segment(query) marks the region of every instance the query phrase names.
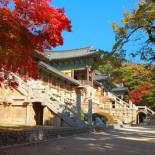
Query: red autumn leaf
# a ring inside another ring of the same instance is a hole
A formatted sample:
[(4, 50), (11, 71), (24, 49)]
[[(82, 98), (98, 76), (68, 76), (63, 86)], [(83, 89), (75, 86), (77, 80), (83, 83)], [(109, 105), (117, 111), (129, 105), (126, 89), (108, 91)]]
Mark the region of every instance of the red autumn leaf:
[(153, 86), (149, 83), (144, 83), (144, 84), (129, 92), (130, 97), (132, 101), (134, 104), (138, 104), (142, 101), (143, 97), (147, 95), (147, 90), (148, 90)]
[(71, 26), (70, 21), (65, 15), (63, 9), (59, 9), (49, 5), (50, 0), (13, 0), (11, 1), (14, 6), (10, 5), (10, 0), (0, 0), (0, 69), (5, 66), (5, 70), (15, 72), (17, 72), (21, 74), (30, 76), (37, 79), (36, 63), (33, 57), (34, 51), (37, 50), (41, 52), (45, 49), (54, 47), (63, 44), (62, 31), (66, 30), (71, 32)]

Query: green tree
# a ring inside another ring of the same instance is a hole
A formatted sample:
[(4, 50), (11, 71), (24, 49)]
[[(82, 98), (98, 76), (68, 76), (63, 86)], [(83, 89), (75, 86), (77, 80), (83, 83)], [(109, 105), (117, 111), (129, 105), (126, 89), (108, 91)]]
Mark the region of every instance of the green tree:
[(124, 62), (124, 60), (120, 66), (113, 66), (113, 63), (109, 61), (105, 64), (103, 64), (99, 66), (99, 70), (104, 73), (109, 74), (110, 74), (112, 83), (113, 82), (124, 83), (124, 85), (128, 87), (130, 91), (131, 90), (132, 90), (139, 86), (144, 84), (146, 82), (150, 82), (152, 77), (152, 73), (151, 70), (148, 69), (148, 66), (140, 64), (135, 64), (128, 62)]
[(116, 42), (113, 47), (112, 52), (113, 53), (122, 53), (120, 52), (128, 53), (128, 52), (134, 57), (138, 55), (139, 55), (141, 59), (150, 60), (155, 60), (155, 54), (154, 50), (155, 40), (155, 0), (147, 0), (144, 2), (139, 2), (137, 8), (135, 9), (130, 13), (127, 11), (124, 12), (124, 17), (122, 20), (123, 26), (119, 26), (116, 22), (113, 22), (112, 26), (115, 33), (115, 38)]
[[(133, 93), (135, 92), (139, 92), (139, 94), (143, 93), (140, 90), (147, 84), (151, 85), (151, 87), (145, 90), (145, 91), (144, 95), (140, 95), (140, 97), (142, 98), (138, 101), (140, 101), (138, 104), (146, 105), (154, 109), (155, 105), (155, 69), (153, 66), (153, 65), (140, 64), (136, 64), (122, 60), (119, 66), (116, 66), (112, 63), (116, 61), (117, 63), (118, 58), (117, 58), (113, 61), (106, 61), (102, 61), (105, 63), (100, 64), (99, 68), (98, 69), (102, 72), (108, 74), (110, 74), (111, 78), (111, 84), (114, 82), (121, 83), (125, 84), (123, 85), (129, 88), (129, 92), (131, 92), (132, 96), (137, 94)], [(114, 56), (112, 56), (113, 58), (114, 60)], [(109, 60), (113, 60), (111, 59), (109, 59)]]
[(149, 106), (155, 110), (155, 67), (154, 65), (151, 69), (151, 74), (152, 72), (151, 77), (151, 79), (150, 80), (153, 86), (152, 87), (148, 92), (147, 90), (147, 96), (144, 97), (143, 100), (145, 104)]

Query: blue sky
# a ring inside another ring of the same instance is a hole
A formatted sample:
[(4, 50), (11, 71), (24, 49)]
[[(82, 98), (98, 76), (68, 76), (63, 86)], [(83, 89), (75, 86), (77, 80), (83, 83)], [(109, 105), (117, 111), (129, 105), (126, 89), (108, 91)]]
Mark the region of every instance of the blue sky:
[(120, 20), (123, 16), (123, 13), (125, 9), (132, 10), (136, 5), (137, 0), (53, 0), (52, 5), (59, 7), (64, 8), (67, 16), (68, 16), (72, 23), (72, 31), (71, 33), (65, 32), (63, 32), (64, 41), (64, 45), (56, 48), (55, 50), (61, 50), (68, 49), (79, 48), (87, 46), (92, 46), (92, 47), (110, 51), (114, 42), (114, 34), (112, 29), (111, 24), (113, 21), (120, 22)]

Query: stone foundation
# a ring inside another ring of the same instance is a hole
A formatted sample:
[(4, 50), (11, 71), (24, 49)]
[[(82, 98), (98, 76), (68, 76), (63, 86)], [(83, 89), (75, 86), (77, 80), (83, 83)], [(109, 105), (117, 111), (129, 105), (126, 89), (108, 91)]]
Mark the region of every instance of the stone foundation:
[(0, 103), (0, 115), (1, 117), (0, 122), (0, 126), (28, 126), (43, 125), (55, 127), (58, 127), (67, 126), (60, 117), (59, 117), (48, 108), (46, 106), (42, 106), (41, 103), (22, 103), (14, 102), (16, 103), (8, 104)]

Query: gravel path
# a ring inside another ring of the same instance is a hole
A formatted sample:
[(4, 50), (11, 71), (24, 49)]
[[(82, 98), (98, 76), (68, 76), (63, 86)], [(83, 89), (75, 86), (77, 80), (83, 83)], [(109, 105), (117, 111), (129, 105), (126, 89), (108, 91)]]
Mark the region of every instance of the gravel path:
[(96, 133), (86, 134), (62, 138), (64, 137), (59, 137), (58, 139), (52, 140), (51, 141), (39, 144), (33, 144), (29, 146), (23, 146), (6, 149), (0, 150), (0, 155), (155, 155), (155, 128), (154, 128), (132, 127), (134, 128), (125, 128), (118, 130), (110, 130), (106, 132), (102, 132)]

